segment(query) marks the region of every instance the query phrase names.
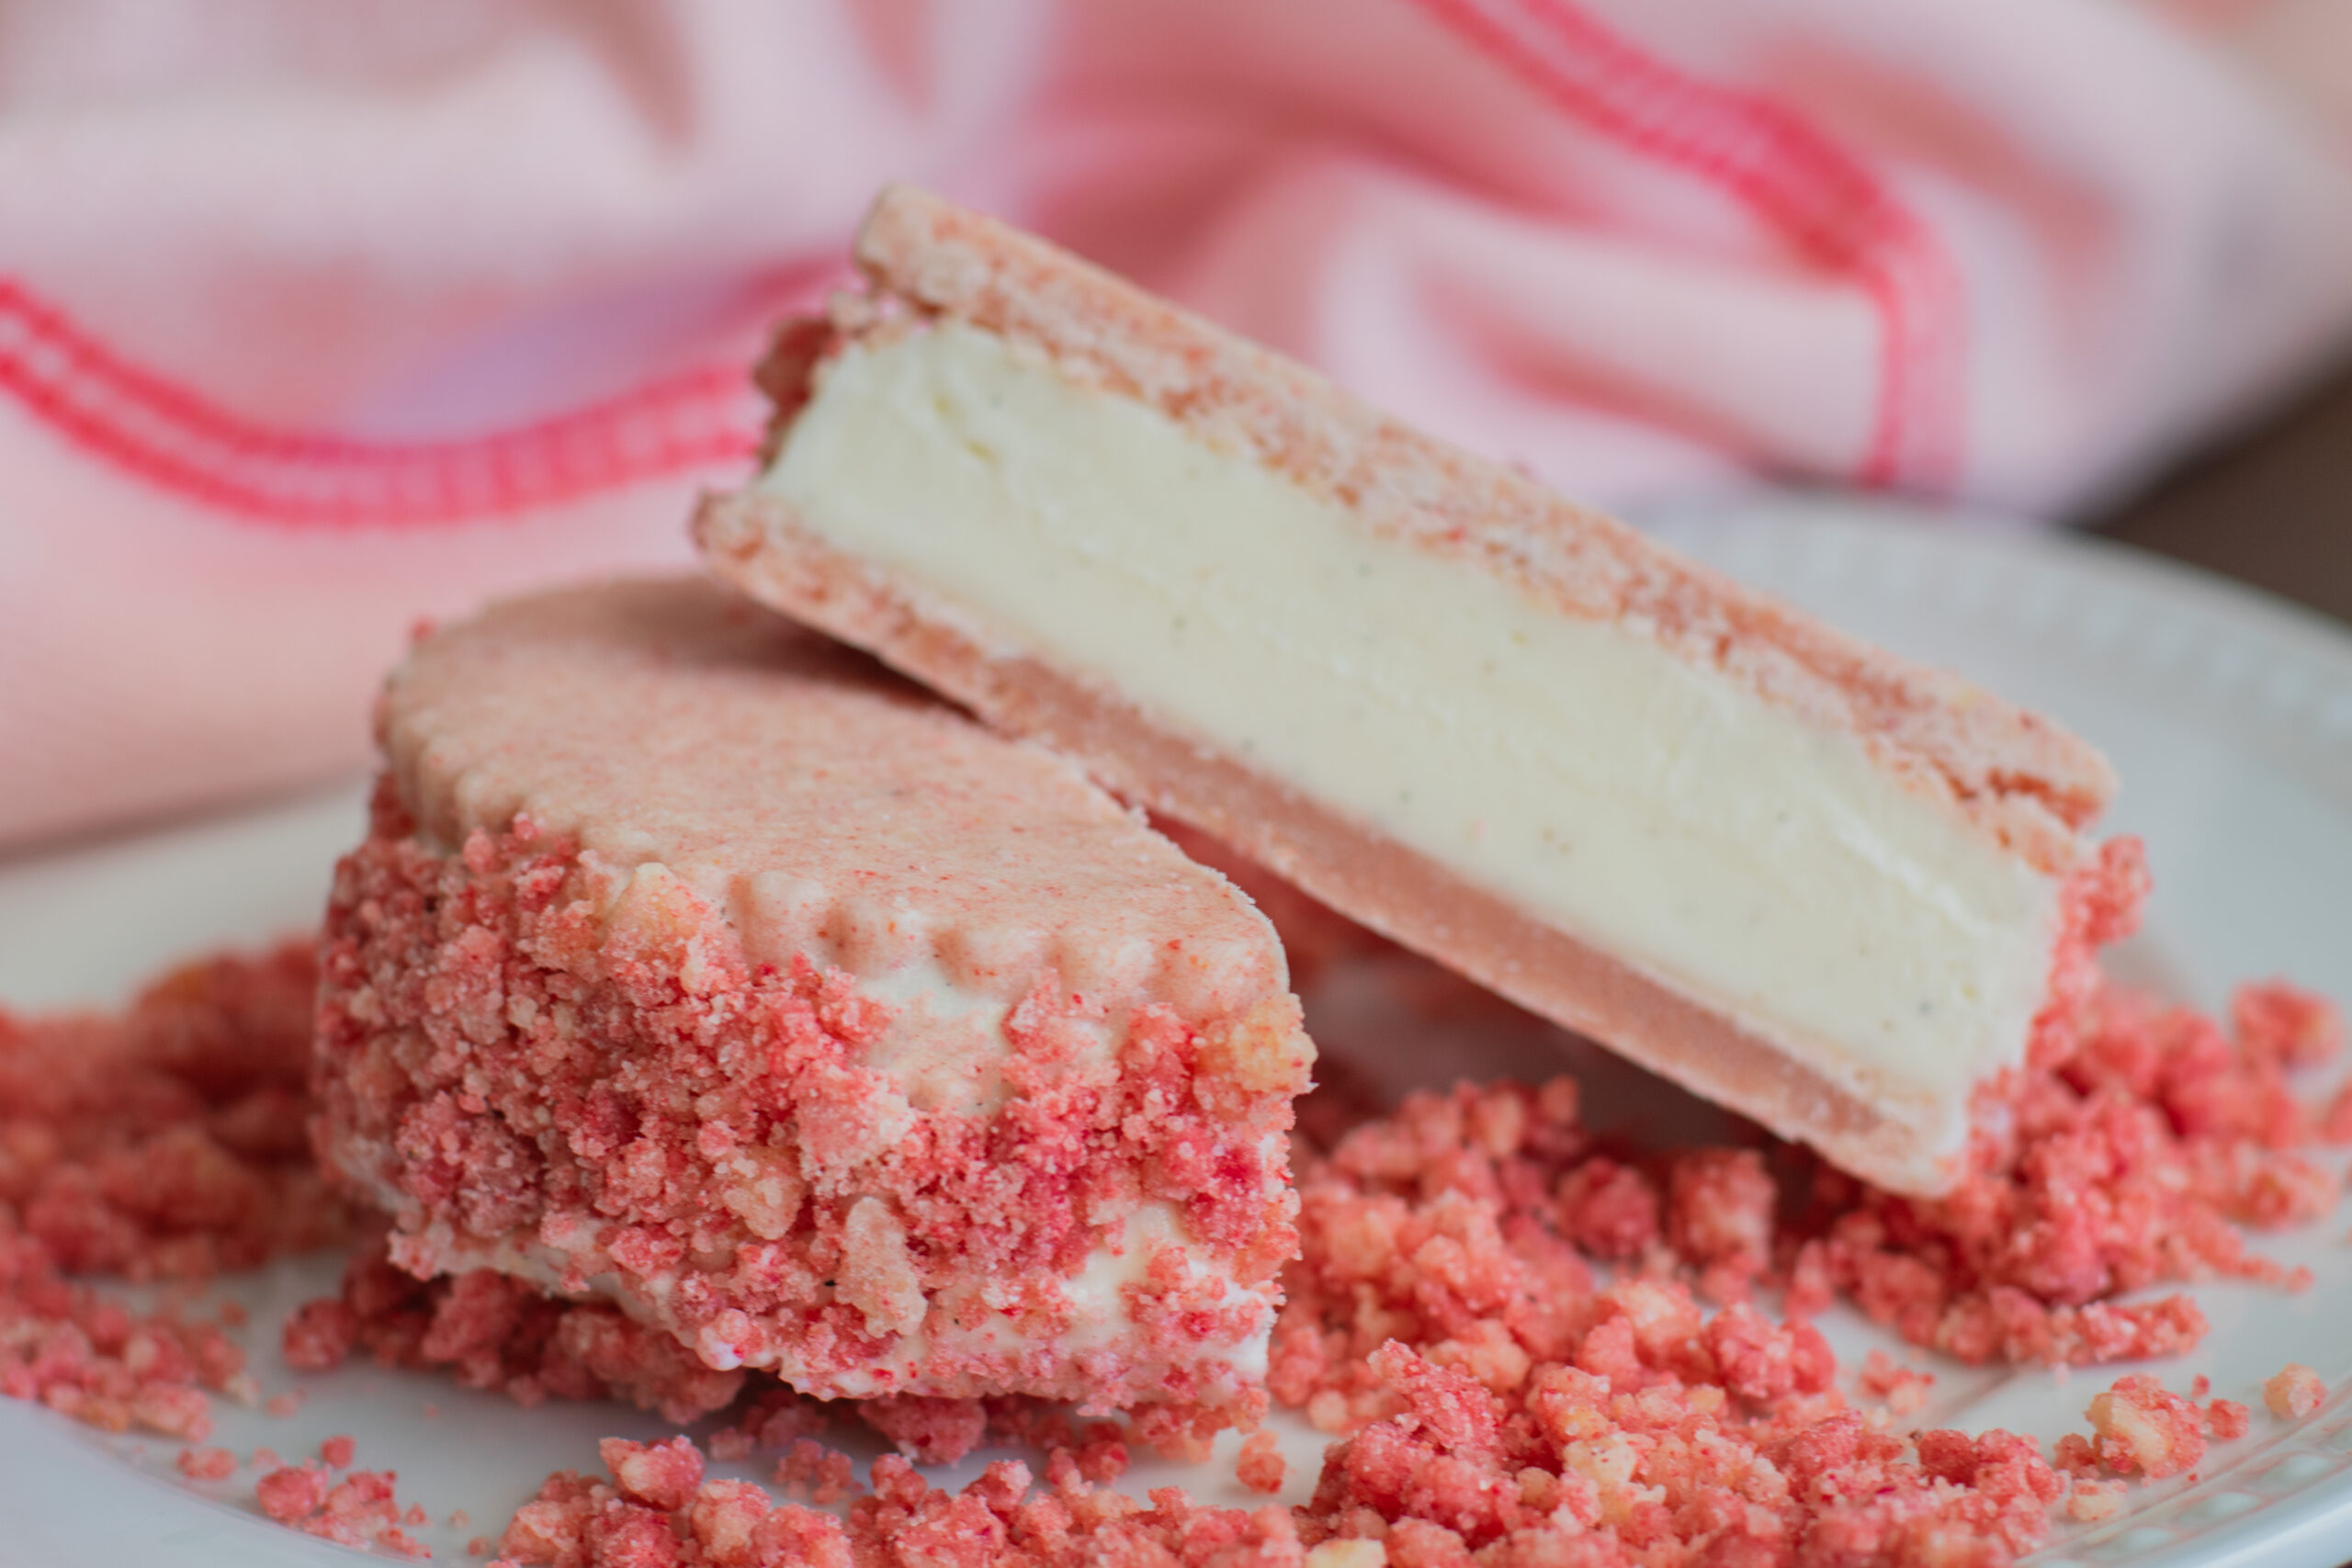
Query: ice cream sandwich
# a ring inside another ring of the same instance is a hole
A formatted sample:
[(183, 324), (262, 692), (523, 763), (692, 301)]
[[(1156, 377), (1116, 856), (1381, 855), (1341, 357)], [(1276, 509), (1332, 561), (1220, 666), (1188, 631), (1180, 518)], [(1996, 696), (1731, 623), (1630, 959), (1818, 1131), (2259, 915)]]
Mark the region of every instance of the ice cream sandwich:
[(1493, 463), (1413, 431), (1308, 371), (1004, 225), (905, 187), (883, 195), (855, 243), (864, 286), (783, 332), (762, 376), (777, 410), (762, 471), (743, 491), (705, 503), (696, 534), (715, 570), (764, 603), (876, 654), (1008, 732), (1055, 747), (1125, 796), (1216, 835), (1352, 918), (1896, 1190), (1934, 1195), (1960, 1178), (1974, 1127), (2038, 1034), (2081, 991), (2091, 942), (2119, 927), (2140, 874), (2128, 843), (2104, 852), (2085, 835), (2114, 788), (2109, 764), (2082, 739), (1963, 681), (1865, 646)]

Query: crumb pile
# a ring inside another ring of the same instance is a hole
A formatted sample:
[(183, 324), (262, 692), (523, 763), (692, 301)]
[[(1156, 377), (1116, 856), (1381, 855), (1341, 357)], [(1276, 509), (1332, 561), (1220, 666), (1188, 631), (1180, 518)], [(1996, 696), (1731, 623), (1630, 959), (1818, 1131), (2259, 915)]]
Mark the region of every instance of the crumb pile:
[(2323, 999), (2277, 981), (2239, 989), (2226, 1028), (2199, 1011), (2101, 986), (2022, 1078), (2005, 1123), (1982, 1134), (1977, 1172), (1954, 1194), (1933, 1203), (1873, 1191), (1825, 1167), (1816, 1180), (1815, 1228), (1792, 1267), (1792, 1304), (1809, 1309), (1834, 1285), (1877, 1321), (1962, 1359), (2083, 1363), (2176, 1353), (2202, 1337), (2205, 1319), (2186, 1294), (2130, 1307), (2106, 1298), (2158, 1283), (2233, 1276), (2297, 1289), (2305, 1282), (2249, 1250), (2242, 1226), (2269, 1230), (2325, 1214), (2339, 1196), (2333, 1173), (2302, 1152), (2315, 1138), (2352, 1139), (2338, 1111), (2314, 1117), (2291, 1090), (2290, 1072), (2334, 1058), (2345, 1041), (2341, 1017)]
[(826, 1499), (780, 1469), (778, 1482), (801, 1499), (777, 1505), (755, 1483), (702, 1478), (702, 1455), (682, 1437), (653, 1448), (609, 1438), (601, 1447), (609, 1482), (570, 1472), (557, 1474), (514, 1517), (499, 1545), (502, 1563), (578, 1568), (1037, 1568), (1125, 1563), (1166, 1568), (1377, 1568), (1383, 1559), (1340, 1543), (1310, 1551), (1293, 1511), (1271, 1506), (1250, 1510), (1203, 1507), (1172, 1487), (1140, 1501), (1091, 1482), (1068, 1450), (1055, 1450), (1042, 1487), (1020, 1461), (998, 1461), (961, 1492), (933, 1488), (904, 1458), (888, 1454), (874, 1463), (871, 1491), (852, 1500), (842, 1517), (803, 1505)]
[(350, 1222), (312, 1163), (304, 1134), (315, 970), (309, 943), (290, 943), (256, 957), (225, 956), (175, 971), (146, 989), (123, 1015), (21, 1019), (0, 1011), (0, 1394), (40, 1401), (107, 1430), (144, 1429), (195, 1439), (210, 1429), (206, 1389), (250, 1402), (255, 1392), (241, 1350), (216, 1324), (191, 1319), (177, 1308), (137, 1314), (66, 1277), (92, 1273), (186, 1284), (342, 1239)]
[(547, 1400), (619, 1397), (682, 1423), (732, 1404), (744, 1385), (744, 1372), (709, 1369), (667, 1333), (639, 1325), (608, 1303), (564, 1302), (488, 1269), (424, 1281), (392, 1265), (380, 1227), (372, 1240), (356, 1251), (345, 1269), (340, 1295), (307, 1303), (288, 1317), (280, 1337), (283, 1358), (296, 1371), (331, 1371), (358, 1348), (383, 1365), (417, 1370), (449, 1369), (462, 1386), (503, 1392), (526, 1406)]
[(11, 1224), (67, 1273), (109, 1273), (135, 1280), (198, 1280), (339, 1238), (345, 1219), (311, 1157), (305, 1133), (316, 968), (310, 942), (289, 942), (259, 957), (223, 956), (177, 969), (152, 985), (122, 1016), (73, 1015), (26, 1021), (0, 1011), (0, 1198)]
[[(2287, 1078), (2341, 1049), (2343, 1023), (2324, 1001), (2280, 983), (2241, 988), (2227, 1032), (2203, 1015), (2103, 987), (2093, 993), (2052, 1063), (2026, 1074), (2013, 1127), (1984, 1141), (1981, 1168), (1952, 1197), (1935, 1202), (1893, 1197), (1780, 1148), (1708, 1148), (1638, 1156), (1591, 1137), (1579, 1123), (1577, 1086), (1564, 1077), (1535, 1089), (1506, 1082), (1416, 1095), (1301, 1162), (1303, 1256), (1286, 1276), (1288, 1303), (1277, 1325), (1271, 1391), (1327, 1431), (1347, 1432), (1401, 1405), (1371, 1359), (1391, 1338), (1506, 1395), (1548, 1361), (1632, 1369), (1621, 1350), (1643, 1318), (1670, 1317), (1677, 1329), (1639, 1356), (1655, 1371), (1665, 1348), (1698, 1332), (1700, 1297), (1731, 1304), (1709, 1334), (1761, 1334), (1747, 1301), (1758, 1283), (1780, 1283), (1799, 1324), (1842, 1290), (1871, 1318), (1962, 1359), (2083, 1363), (2184, 1350), (2204, 1333), (2204, 1318), (2186, 1293), (2131, 1306), (2106, 1298), (2154, 1283), (2233, 1275), (2292, 1287), (2301, 1280), (2249, 1250), (2241, 1225), (2274, 1226), (2317, 1218), (2335, 1203), (2335, 1178), (2303, 1151), (2317, 1129)], [(1633, 1278), (1596, 1292), (1591, 1259), (1623, 1265)], [(1891, 1369), (1877, 1374), (1884, 1395), (1910, 1380)]]
[(2157, 1379), (2139, 1373), (2120, 1377), (2109, 1389), (2094, 1397), (2086, 1412), (2094, 1431), (2089, 1438), (2072, 1433), (2059, 1438), (2056, 1454), (2058, 1465), (2077, 1475), (2090, 1475), (2101, 1469), (2117, 1475), (2143, 1474), (2152, 1480), (2189, 1472), (2203, 1459), (2208, 1439), (2233, 1440), (2250, 1430), (2251, 1410), (2242, 1403), (2218, 1398), (2201, 1406), (2202, 1383), (2188, 1397), (2167, 1392)]
[[(899, 1455), (876, 1461), (870, 1491), (856, 1495), (846, 1458), (802, 1438), (775, 1470), (783, 1505), (753, 1483), (705, 1479), (703, 1454), (684, 1436), (655, 1446), (608, 1438), (600, 1449), (610, 1479), (559, 1472), (515, 1515), (499, 1542), (499, 1568), (1058, 1568), (1125, 1562), (1163, 1568), (1655, 1568), (1657, 1564), (1923, 1564), (1991, 1568), (2040, 1543), (2068, 1480), (2012, 1434), (1890, 1436), (1850, 1411), (1787, 1427), (1758, 1449), (1755, 1425), (1722, 1420), (1723, 1402), (1660, 1394), (1610, 1398), (1604, 1380), (1547, 1377), (1545, 1392), (1511, 1415), (1475, 1383), (1391, 1344), (1377, 1358), (1407, 1403), (1400, 1417), (1334, 1448), (1314, 1502), (1303, 1509), (1203, 1507), (1175, 1487), (1136, 1500), (1097, 1483), (1066, 1447), (1049, 1450), (1042, 1485), (1024, 1462), (1000, 1461), (959, 1492), (933, 1487)], [(2219, 1400), (2204, 1411), (2143, 1378), (2125, 1378), (2089, 1406), (2095, 1437), (2062, 1442), (2075, 1475), (2069, 1511), (2088, 1521), (2119, 1510), (2124, 1483), (2100, 1475), (2175, 1474), (2203, 1454), (2206, 1437), (2242, 1434), (2246, 1408)], [(1251, 1443), (1240, 1460), (1244, 1481), (1272, 1446)], [(840, 1516), (816, 1510), (850, 1498)]]
[(356, 1444), (349, 1436), (327, 1438), (318, 1459), (293, 1465), (270, 1464), (254, 1485), (255, 1501), (266, 1517), (277, 1522), (348, 1547), (372, 1546), (403, 1557), (430, 1558), (431, 1551), (407, 1531), (429, 1521), (420, 1506), (402, 1509), (394, 1495), (394, 1472), (355, 1471), (338, 1480), (334, 1472), (351, 1467)]
[[(1944, 1205), (1904, 1203), (1812, 1169), (1785, 1150), (1719, 1147), (1646, 1156), (1608, 1146), (1582, 1128), (1575, 1081), (1476, 1086), (1415, 1096), (1301, 1162), (1303, 1258), (1289, 1269), (1271, 1383), (1274, 1398), (1336, 1436), (1310, 1501), (1297, 1510), (1203, 1508), (1170, 1490), (1143, 1505), (1100, 1488), (1067, 1450), (1054, 1453), (1040, 1489), (1023, 1467), (1001, 1463), (960, 1495), (933, 1488), (894, 1457), (838, 1521), (718, 1482), (724, 1500), (672, 1506), (576, 1475), (556, 1476), (502, 1545), (516, 1563), (597, 1564), (608, 1562), (1043, 1564), (1121, 1560), (1234, 1568), (1514, 1568), (1521, 1564), (2003, 1563), (2046, 1540), (2054, 1506), (2086, 1522), (2120, 1510), (2128, 1483), (2182, 1473), (2250, 1422), (2244, 1404), (2188, 1399), (2132, 1375), (2090, 1402), (2091, 1434), (2062, 1440), (2053, 1464), (2030, 1439), (2002, 1432), (1894, 1434), (1840, 1393), (1829, 1348), (1800, 1314), (1776, 1323), (1749, 1300), (1758, 1286), (1852, 1291), (1873, 1314), (1931, 1344), (1951, 1306), (2007, 1313), (2012, 1333), (1963, 1345), (1972, 1357), (2085, 1360), (2191, 1343), (2204, 1325), (2185, 1296), (2134, 1312), (2098, 1298), (2149, 1280), (2226, 1274), (2294, 1283), (2248, 1252), (2233, 1224), (2282, 1224), (2332, 1204), (2333, 1188), (2296, 1149), (2315, 1132), (2285, 1077), (2337, 1051), (2341, 1022), (2315, 998), (2275, 983), (2240, 991), (2229, 1027), (2098, 987), (2030, 1082), (2018, 1132), (1986, 1143), (1984, 1168)], [(812, 1495), (826, 1453), (802, 1435), (777, 1475), (806, 1501), (845, 1493), (846, 1460)], [(1879, 1359), (1860, 1378), (1864, 1390), (1916, 1410), (1928, 1378)], [(1908, 1259), (1917, 1284), (1896, 1294), (1849, 1256), (1867, 1233), (1871, 1260)], [(1280, 1489), (1281, 1458), (1253, 1439), (1236, 1465), (1245, 1485)], [(923, 1420), (967, 1422), (947, 1451), (1006, 1429), (998, 1413), (936, 1410)], [(2274, 1398), (2308, 1410), (2318, 1395), (2289, 1370)], [(1978, 1238), (2022, 1216), (2009, 1250), (1986, 1251)], [(625, 1529), (637, 1550), (672, 1555), (613, 1555)], [(2069, 1206), (2095, 1217), (2088, 1226), (2056, 1223)], [(1781, 1201), (1792, 1171), (1805, 1202)], [(1622, 1267), (1603, 1284), (1595, 1259)]]
[[(1596, 1136), (1582, 1124), (1576, 1083), (1463, 1085), (1354, 1122), (1299, 1160), (1301, 1257), (1287, 1269), (1269, 1391), (1337, 1439), (1304, 1506), (1217, 1509), (1166, 1489), (1142, 1503), (1114, 1491), (1131, 1442), (1197, 1459), (1208, 1435), (1171, 1410), (1090, 1424), (1027, 1400), (870, 1401), (858, 1414), (897, 1446), (860, 1493), (850, 1460), (816, 1443), (826, 1408), (773, 1385), (752, 1391), (711, 1448), (729, 1461), (773, 1448), (783, 1505), (750, 1483), (706, 1479), (692, 1444), (605, 1445), (610, 1482), (560, 1474), (517, 1514), (499, 1547), (515, 1563), (686, 1565), (1170, 1562), (1210, 1568), (2007, 1562), (2044, 1539), (2054, 1506), (2083, 1520), (2119, 1511), (2125, 1483), (2184, 1472), (2252, 1419), (2246, 1406), (2127, 1376), (2090, 1403), (2090, 1434), (2062, 1439), (2052, 1461), (2010, 1433), (1896, 1435), (1839, 1389), (1834, 1358), (1805, 1317), (1838, 1292), (1915, 1340), (1971, 1359), (2081, 1361), (2186, 1347), (2204, 1326), (2185, 1295), (2132, 1310), (2105, 1299), (2136, 1286), (2222, 1275), (2297, 1283), (2248, 1249), (2241, 1231), (2324, 1213), (2337, 1189), (2304, 1148), (2346, 1118), (2304, 1108), (2289, 1078), (2341, 1049), (2342, 1021), (2317, 998), (2277, 983), (2240, 990), (2226, 1024), (2098, 985), (2021, 1084), (2014, 1124), (1986, 1133), (1979, 1174), (1940, 1204), (1890, 1198), (1777, 1145), (1644, 1152)], [(1, 1042), (9, 1198), (0, 1215), (0, 1386), (100, 1423), (201, 1438), (204, 1386), (252, 1393), (235, 1347), (216, 1325), (132, 1315), (64, 1277), (67, 1269), (192, 1277), (345, 1228), (282, 1133), (306, 1112), (296, 1081), (311, 972), (295, 951), (182, 971), (116, 1021), (12, 1022)], [(308, 1304), (284, 1325), (289, 1361), (321, 1369), (356, 1350), (531, 1400), (616, 1393), (682, 1418), (736, 1400), (744, 1374), (714, 1371), (607, 1306), (554, 1302), (489, 1271), (420, 1282), (392, 1266), (379, 1239), (354, 1256), (340, 1296)], [(411, 1550), (388, 1475), (332, 1473), (348, 1451), (261, 1476), (264, 1510), (320, 1535)], [(243, 1192), (241, 1201), (172, 1209), (126, 1150), (217, 1148), (198, 1190)], [(908, 1462), (951, 1461), (991, 1437), (1046, 1453), (1043, 1480), (1008, 1461), (960, 1493), (931, 1488)], [(1927, 1378), (1878, 1359), (1857, 1378), (1863, 1393), (1917, 1409)], [(2306, 1415), (2325, 1394), (2309, 1368), (2288, 1367), (2264, 1392), (2274, 1413)], [(1251, 1439), (1235, 1468), (1246, 1487), (1277, 1492), (1286, 1478), (1272, 1443)], [(222, 1450), (190, 1448), (181, 1469), (201, 1480), (234, 1468)], [(274, 1110), (275, 1143), (244, 1134), (257, 1103)], [(115, 1065), (112, 1095), (97, 1092), (89, 1055)]]

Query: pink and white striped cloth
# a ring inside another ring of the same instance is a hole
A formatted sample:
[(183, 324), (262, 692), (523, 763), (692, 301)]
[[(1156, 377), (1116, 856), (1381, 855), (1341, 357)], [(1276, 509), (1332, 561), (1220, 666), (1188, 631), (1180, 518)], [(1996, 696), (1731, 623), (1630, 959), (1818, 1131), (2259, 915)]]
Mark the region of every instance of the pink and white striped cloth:
[(370, 691), (413, 622), (529, 581), (681, 559), (691, 493), (742, 475), (759, 415), (743, 374), (767, 321), (835, 282), (846, 236), (879, 182), (907, 177), (1009, 215), (1288, 351), (1423, 424), (1612, 506), (1800, 479), (1900, 488), (2058, 516), (2112, 491), (2319, 367), (2352, 322), (2352, 10), (2336, 0), (19, 0), (0, 6), (0, 848), (330, 775), (363, 763)]

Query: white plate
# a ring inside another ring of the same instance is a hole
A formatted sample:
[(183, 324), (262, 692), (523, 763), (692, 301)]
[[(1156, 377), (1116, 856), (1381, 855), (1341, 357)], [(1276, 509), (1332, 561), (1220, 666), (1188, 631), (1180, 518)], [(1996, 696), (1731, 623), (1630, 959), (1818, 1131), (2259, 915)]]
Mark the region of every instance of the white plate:
[[(2317, 618), (2136, 556), (1987, 526), (1932, 526), (1886, 508), (1802, 499), (1724, 515), (1663, 517), (1655, 526), (1681, 545), (1871, 639), (1960, 670), (2064, 720), (2109, 750), (2128, 782), (2110, 825), (2146, 836), (2158, 882), (2146, 931), (2118, 957), (2128, 974), (2211, 1007), (2237, 979), (2278, 974), (2352, 998), (2352, 638)], [(2064, 1529), (2039, 1561), (2321, 1568), (2352, 1559), (2352, 1255), (2341, 1212), (2323, 1225), (2261, 1242), (2267, 1255), (2313, 1269), (2314, 1288), (2294, 1296), (2230, 1283), (2196, 1289), (2214, 1330), (2199, 1352), (2154, 1368), (2176, 1389), (2199, 1373), (2257, 1410), (2251, 1437), (2216, 1448), (2197, 1477), (2133, 1492), (2129, 1514), (2091, 1529)], [(15, 1008), (110, 1001), (173, 959), (302, 927), (314, 918), (333, 856), (357, 837), (356, 786), (265, 811), (0, 868), (0, 996)], [(468, 1535), (494, 1532), (549, 1470), (594, 1467), (596, 1437), (659, 1435), (661, 1422), (612, 1405), (516, 1407), (432, 1378), (357, 1366), (301, 1380), (302, 1409), (283, 1419), (225, 1405), (214, 1439), (245, 1454), (261, 1443), (298, 1458), (337, 1431), (356, 1435), (361, 1465), (398, 1470), (401, 1500), (424, 1503), (437, 1522), (417, 1532), (442, 1560), (463, 1560)], [(170, 1470), (174, 1444), (104, 1437), (20, 1403), (0, 1401), (0, 1562), (27, 1568), (202, 1568), (336, 1562), (342, 1551), (265, 1524), (251, 1511), (252, 1471), (213, 1486), (184, 1484)], [(1973, 1371), (1910, 1354), (1939, 1373), (1926, 1424), (2008, 1427), (2049, 1440), (2082, 1427), (2082, 1405), (2116, 1373)], [(1391, 1053), (1348, 1018), (1367, 977), (1327, 998), (1317, 1023), (1327, 1046), (1376, 1053), (1385, 1080), (1557, 1068), (1556, 1043), (1526, 1035), (1416, 1036), (1410, 1053)], [(294, 1302), (333, 1289), (336, 1263), (311, 1259), (233, 1282), (254, 1314), (246, 1339), (266, 1393), (297, 1386), (275, 1352), (275, 1324)], [(2289, 1359), (2313, 1365), (2337, 1393), (2311, 1419), (2282, 1424), (2260, 1411), (2259, 1382)], [(1140, 1462), (1124, 1484), (1134, 1490), (1180, 1481), (1204, 1502), (1252, 1503), (1232, 1480), (1229, 1437), (1212, 1464), (1188, 1472)], [(1311, 1489), (1323, 1440), (1295, 1422), (1283, 1427), (1294, 1502)], [(1826, 1325), (1843, 1359), (1897, 1345), (1841, 1309)], [(1644, 1092), (1631, 1073), (1599, 1068), (1587, 1104)], [(937, 1480), (976, 1474), (982, 1454)], [(442, 1523), (458, 1507), (471, 1514), (469, 1529)]]

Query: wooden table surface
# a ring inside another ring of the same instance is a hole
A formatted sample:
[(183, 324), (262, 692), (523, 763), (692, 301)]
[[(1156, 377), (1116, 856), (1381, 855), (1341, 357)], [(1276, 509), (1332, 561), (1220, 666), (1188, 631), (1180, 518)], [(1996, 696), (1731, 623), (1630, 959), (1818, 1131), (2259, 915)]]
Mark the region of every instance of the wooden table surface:
[(2092, 525), (2097, 533), (2234, 578), (2352, 623), (2352, 365), (2256, 428), (2191, 461)]

